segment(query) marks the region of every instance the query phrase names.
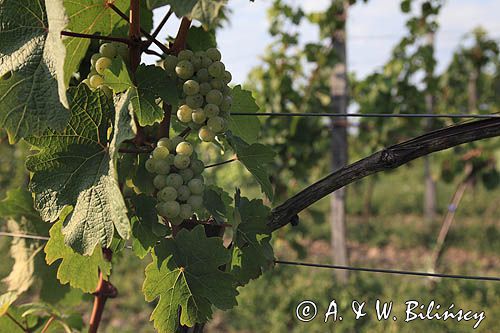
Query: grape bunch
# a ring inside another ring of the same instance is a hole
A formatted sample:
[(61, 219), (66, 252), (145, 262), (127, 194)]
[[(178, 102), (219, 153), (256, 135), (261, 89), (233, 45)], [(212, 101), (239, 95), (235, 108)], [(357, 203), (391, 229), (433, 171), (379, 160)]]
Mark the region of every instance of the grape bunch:
[(163, 62), (163, 67), (171, 77), (177, 78), (181, 97), (180, 107), (177, 111), (178, 120), (192, 129), (198, 130), (198, 135), (201, 140), (207, 142), (213, 142), (217, 134), (226, 132), (229, 113), (232, 104), (231, 89), (228, 85), (232, 78), (230, 72), (225, 69), (225, 65), (221, 61), (221, 52), (215, 48), (211, 48), (205, 51), (199, 51), (183, 50), (176, 56), (169, 54)]
[(127, 45), (122, 43), (104, 43), (99, 47), (99, 52), (91, 56), (91, 69), (87, 78), (83, 81), (91, 90), (99, 89), (103, 91), (108, 97), (112, 98), (112, 90), (108, 86), (104, 84), (104, 80), (103, 75), (105, 70), (111, 66), (113, 59), (119, 56), (125, 61), (128, 62), (129, 53)]
[(145, 164), (147, 171), (156, 175), (153, 180), (153, 184), (158, 191), (157, 194), (158, 203), (156, 208), (159, 215), (166, 217), (174, 224), (180, 224), (183, 220), (191, 218), (195, 212), (200, 211), (203, 207), (204, 178), (201, 175), (204, 169), (204, 164), (197, 157), (191, 144), (178, 136), (171, 139), (167, 138), (161, 138), (158, 142), (150, 157)]

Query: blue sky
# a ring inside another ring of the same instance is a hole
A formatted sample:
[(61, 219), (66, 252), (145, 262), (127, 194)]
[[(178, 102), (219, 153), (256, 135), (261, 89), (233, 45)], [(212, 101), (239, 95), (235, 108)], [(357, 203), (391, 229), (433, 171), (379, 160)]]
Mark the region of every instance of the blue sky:
[[(371, 0), (366, 4), (361, 3), (352, 7), (349, 12), (348, 31), (348, 68), (359, 76), (365, 76), (381, 66), (389, 57), (392, 48), (405, 33), (404, 25), (406, 18), (400, 11), (399, 0)], [(233, 73), (234, 83), (241, 83), (245, 81), (248, 73), (252, 67), (259, 65), (261, 57), (270, 41), (268, 33), (267, 10), (270, 0), (257, 0), (253, 2), (246, 0), (229, 0), (229, 6), (234, 10), (231, 19), (231, 25), (218, 32), (217, 39), (227, 68)], [(436, 37), (436, 48), (438, 63), (438, 71), (444, 67), (450, 59), (452, 53), (462, 39), (463, 35), (480, 25), (496, 38), (500, 38), (500, 0), (448, 0), (439, 17), (440, 29)], [(321, 10), (327, 7), (330, 0), (314, 0), (310, 1), (288, 0), (292, 4), (301, 3), (305, 11), (312, 11)], [(306, 39), (317, 40), (317, 32), (313, 27), (303, 26), (303, 34)], [(178, 25), (178, 20), (171, 20), (160, 37), (165, 37), (165, 30), (174, 35)], [(161, 8), (155, 11), (155, 23), (159, 23), (167, 8)], [(154, 58), (148, 57), (145, 61), (150, 61)]]

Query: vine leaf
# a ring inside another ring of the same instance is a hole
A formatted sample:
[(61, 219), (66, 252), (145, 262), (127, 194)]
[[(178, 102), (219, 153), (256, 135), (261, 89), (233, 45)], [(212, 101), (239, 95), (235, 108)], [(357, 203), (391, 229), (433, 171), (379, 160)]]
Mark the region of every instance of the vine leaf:
[(170, 5), (175, 14), (179, 17), (187, 16), (186, 17), (200, 21), (205, 27), (210, 27), (214, 26), (218, 19), (220, 10), (222, 9), (227, 2), (227, 0), (149, 0), (148, 2), (149, 8), (157, 8), (166, 5)]
[[(230, 116), (228, 123), (229, 130), (235, 135), (241, 138), (246, 142), (251, 144), (257, 142), (261, 128), (260, 123), (256, 116)], [(254, 99), (251, 92), (247, 90), (243, 90), (239, 84), (232, 89), (233, 104), (231, 108), (231, 113), (249, 113), (247, 112), (255, 113), (259, 112), (259, 108)]]
[[(203, 204), (206, 208), (208, 212), (217, 222), (222, 224), (231, 219), (232, 213), (233, 213), (231, 205), (232, 203), (232, 199), (230, 195), (221, 188), (213, 185), (206, 188), (204, 192), (203, 199)], [(203, 214), (200, 214), (202, 217), (203, 219)]]
[(12, 143), (26, 136), (42, 134), (48, 127), (60, 129), (65, 126), (68, 116), (66, 108), (68, 104), (65, 92), (67, 86), (63, 80), (63, 60), (65, 56), (64, 46), (58, 35), (65, 23), (63, 8), (59, 1), (28, 0), (3, 0), (1, 4), (0, 19), (0, 80), (0, 126), (5, 128)]
[(271, 236), (271, 231), (266, 224), (270, 212), (269, 208), (265, 206), (261, 200), (249, 200), (246, 198), (241, 198), (238, 190), (235, 197), (235, 213), (233, 227), (233, 247), (231, 263), (231, 272), (241, 285), (245, 285), (252, 279), (258, 278), (266, 269), (272, 266), (274, 259), (273, 249), (270, 244)]
[[(111, 147), (108, 147), (107, 131), (112, 120), (113, 113), (111, 101), (100, 91), (91, 92), (84, 83), (77, 87), (69, 89), (71, 110), (71, 116), (67, 127), (63, 132), (48, 131), (40, 137), (26, 140), (39, 150), (37, 154), (29, 156), (27, 160), (27, 167), (33, 174), (30, 184), (30, 190), (35, 193), (35, 205), (44, 221), (52, 222), (58, 219), (63, 209), (68, 206), (74, 206), (73, 211), (65, 223), (63, 230), (66, 243), (79, 253), (91, 255), (98, 244), (104, 247), (109, 247), (112, 241), (115, 227), (121, 237), (127, 239), (130, 231), (127, 209), (118, 184), (114, 156), (121, 140), (130, 135), (119, 135), (123, 129), (115, 129)], [(117, 113), (117, 117), (123, 117), (125, 108)], [(117, 119), (116, 124), (123, 123)]]
[(226, 310), (236, 305), (236, 297), (238, 293), (232, 276), (228, 273), (223, 272), (218, 268), (229, 261), (231, 253), (224, 247), (221, 238), (206, 238), (203, 226), (198, 226), (189, 232), (185, 228), (179, 232), (175, 239), (165, 239), (154, 249), (153, 260), (146, 268), (146, 276), (143, 287), (146, 300), (150, 302), (159, 297), (159, 301), (151, 316), (155, 327), (160, 332), (175, 332), (177, 327), (179, 306), (181, 309), (180, 324), (189, 326), (208, 321), (212, 314), (212, 305), (222, 310)]
[(57, 272), (57, 277), (62, 284), (69, 283), (71, 287), (80, 288), (82, 291), (90, 293), (96, 290), (99, 278), (99, 269), (106, 276), (110, 274), (112, 264), (104, 259), (101, 248), (95, 248), (91, 256), (84, 256), (74, 252), (71, 248), (65, 245), (64, 238), (62, 232), (63, 219), (54, 224), (50, 230), (50, 238), (45, 247), (46, 258), (46, 262), (50, 265), (56, 261), (62, 259)]
[(187, 41), (187, 45), (189, 49), (195, 52), (198, 51), (204, 51), (210, 48), (216, 48), (217, 46), (215, 31), (213, 30), (206, 30), (202, 27), (191, 26), (188, 32)]

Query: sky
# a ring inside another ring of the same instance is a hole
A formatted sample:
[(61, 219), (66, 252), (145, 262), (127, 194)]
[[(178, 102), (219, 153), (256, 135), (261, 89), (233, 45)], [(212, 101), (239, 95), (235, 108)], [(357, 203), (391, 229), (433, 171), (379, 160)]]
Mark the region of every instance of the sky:
[[(389, 59), (392, 48), (406, 32), (404, 25), (407, 17), (401, 13), (398, 0), (371, 0), (365, 4), (361, 2), (350, 8), (347, 27), (348, 43), (348, 71), (356, 73), (357, 77), (363, 77), (379, 68)], [(264, 54), (266, 47), (271, 41), (268, 31), (267, 10), (271, 2), (270, 0), (256, 0), (252, 3), (248, 0), (229, 0), (229, 6), (233, 12), (231, 16), (231, 24), (218, 32), (217, 40), (223, 56), (223, 61), (233, 75), (233, 83), (237, 84), (245, 82), (249, 71), (260, 64), (260, 56)], [(444, 68), (450, 60), (453, 52), (457, 47), (465, 34), (478, 26), (485, 28), (492, 37), (500, 38), (500, 0), (448, 0), (439, 17), (440, 28), (436, 36), (436, 55), (438, 62), (438, 72)], [(291, 4), (301, 4), (306, 12), (322, 10), (326, 8), (331, 0), (286, 0)], [(305, 40), (317, 40), (318, 31), (310, 26), (305, 26), (301, 29)], [(159, 37), (164, 39), (167, 32), (174, 35), (178, 26), (178, 20), (172, 19)], [(163, 7), (155, 11), (154, 16), (155, 25), (161, 20), (167, 9)], [(146, 61), (150, 62), (155, 59), (147, 56)]]

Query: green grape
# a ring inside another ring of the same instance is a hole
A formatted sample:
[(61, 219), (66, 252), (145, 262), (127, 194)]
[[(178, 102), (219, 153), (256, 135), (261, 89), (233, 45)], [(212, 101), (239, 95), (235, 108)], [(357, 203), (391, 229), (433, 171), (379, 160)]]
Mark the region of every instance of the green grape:
[(174, 151), (178, 144), (184, 141), (184, 138), (183, 138), (179, 136), (174, 136), (176, 137), (172, 138), (172, 151)]
[(175, 69), (175, 71), (180, 78), (186, 80), (192, 77), (194, 73), (194, 67), (192, 63), (190, 61), (186, 60), (181, 60), (177, 65)]
[(104, 71), (111, 66), (112, 62), (112, 61), (110, 58), (106, 57), (102, 57), (98, 59), (95, 65), (95, 68), (98, 74), (104, 74)]
[(232, 94), (232, 89), (228, 86), (226, 85), (224, 86), (222, 91), (223, 95), (227, 96), (231, 96)]
[(201, 140), (205, 142), (210, 142), (214, 141), (215, 137), (215, 133), (206, 126), (204, 126), (200, 128), (198, 133)]
[(178, 59), (182, 61), (183, 60), (191, 60), (194, 54), (191, 50), (181, 50), (178, 55)]
[(194, 111), (193, 109), (192, 118), (193, 122), (197, 124), (203, 124), (206, 120), (206, 115), (204, 110), (202, 109), (195, 109)]
[(202, 180), (195, 178), (191, 180), (188, 183), (189, 190), (194, 194), (202, 194), (204, 190), (204, 185)]
[[(174, 166), (178, 169), (184, 169), (188, 168), (190, 164), (190, 160), (189, 156), (183, 155), (176, 155), (174, 159)], [(182, 180), (182, 177), (181, 178)]]
[(197, 71), (203, 67), (203, 57), (195, 54), (192, 58), (191, 61), (196, 71)]
[(195, 210), (197, 210), (203, 207), (203, 197), (200, 195), (192, 195), (192, 196), (188, 198), (187, 203)]
[(205, 167), (202, 161), (196, 159), (191, 161), (191, 165), (190, 167), (193, 171), (195, 175), (199, 175), (203, 172)]
[(207, 68), (211, 65), (213, 61), (208, 56), (204, 56), (202, 60), (202, 66), (206, 68)]
[(165, 160), (155, 160), (154, 164), (154, 168), (156, 173), (162, 175), (168, 175), (170, 172), (170, 164)]
[(91, 55), (91, 60), (90, 60), (92, 68), (93, 67), (95, 67), (95, 65), (98, 59), (99, 59), (104, 56), (103, 55), (99, 53), (98, 53)]
[(163, 61), (163, 68), (168, 72), (175, 72), (176, 67), (178, 63), (178, 58), (175, 56), (171, 55), (167, 55), (165, 59)]
[(232, 74), (230, 72), (226, 70), (224, 73), (223, 77), (223, 81), (226, 85), (230, 83), (232, 80)]
[(209, 66), (208, 69), (209, 74), (215, 78), (223, 78), (225, 72), (225, 68), (224, 64), (219, 61), (216, 61)]
[(165, 160), (169, 165), (173, 165), (174, 163), (175, 155), (171, 154), (169, 154)]
[(176, 173), (170, 173), (166, 178), (166, 183), (162, 188), (166, 186), (170, 186), (176, 188), (174, 189), (178, 189), (183, 183), (183, 181), (182, 176)]
[(210, 80), (210, 76), (208, 71), (206, 68), (202, 68), (198, 70), (196, 74), (196, 77), (199, 82), (206, 82)]
[(149, 158), (145, 163), (145, 166), (146, 170), (150, 173), (156, 173), (155, 166), (156, 166), (154, 162), (155, 162), (154, 159)]
[(193, 109), (202, 107), (204, 100), (203, 96), (199, 94), (195, 94), (197, 95), (191, 95), (186, 97), (186, 104), (193, 108)]
[(221, 117), (212, 117), (214, 118), (210, 118), (207, 122), (207, 125), (209, 129), (216, 133), (219, 133), (223, 131), (225, 127), (225, 120)]
[(189, 123), (192, 119), (192, 112), (193, 110), (187, 105), (183, 105), (178, 109), (177, 114), (177, 118), (183, 123)]
[(81, 82), (83, 83), (89, 87), (90, 89), (90, 81), (87, 77), (87, 79), (85, 79)]
[(205, 181), (204, 182), (204, 177), (200, 174), (201, 175), (197, 175), (192, 179), (197, 179), (204, 183)]
[(176, 148), (176, 153), (180, 155), (191, 156), (193, 153), (193, 149), (192, 145), (188, 142), (184, 142), (186, 141), (179, 143)]
[(220, 105), (220, 109), (225, 112), (229, 112), (232, 106), (232, 97), (230, 96), (224, 96), (224, 97), (221, 104)]
[(178, 195), (178, 197), (177, 197), (179, 201), (186, 201), (191, 195), (191, 193), (189, 187), (185, 185), (183, 185), (179, 187), (177, 191)]
[(173, 187), (168, 186), (166, 187), (165, 187), (158, 192), (158, 199), (165, 202), (170, 201), (175, 201), (178, 195), (178, 191)]
[(218, 106), (214, 104), (207, 104), (204, 108), (205, 113), (207, 118), (211, 118), (216, 116), (219, 114), (220, 110)]
[(187, 80), (183, 85), (183, 92), (187, 95), (195, 95), (199, 93), (200, 89), (200, 85), (196, 81), (192, 80)]
[(88, 80), (89, 79), (94, 75), (98, 75), (97, 70), (96, 72), (95, 68), (92, 68), (87, 76)]
[(165, 202), (162, 202), (158, 204), (158, 208), (157, 209), (161, 216), (164, 216), (168, 218), (174, 218), (178, 216), (180, 212), (180, 205), (178, 202), (174, 201), (169, 201)]
[(212, 79), (210, 82), (212, 88), (221, 91), (223, 89), (224, 85), (225, 85), (223, 81), (219, 79)]
[(111, 43), (105, 43), (100, 46), (99, 53), (100, 53), (104, 56), (110, 58), (114, 58), (117, 54), (117, 50), (115, 46)]
[(173, 147), (171, 140), (168, 138), (164, 137), (160, 139), (159, 139), (157, 143), (157, 146), (165, 147), (170, 151), (174, 149), (174, 145)]
[(214, 90), (216, 89), (212, 90), (207, 94), (205, 98), (207, 103), (212, 104), (219, 105), (221, 104), (223, 100), (223, 96), (221, 92), (218, 90)]
[(125, 60), (128, 59), (129, 55), (129, 51), (128, 46), (127, 44), (117, 42), (112, 44), (114, 45), (118, 56)]
[(210, 49), (206, 50), (206, 55), (211, 59), (214, 61), (220, 61), (222, 57), (222, 56), (219, 50), (215, 48), (208, 48)]
[(104, 83), (104, 80), (102, 76), (96, 74), (96, 75), (91, 76), (89, 80), (90, 86), (91, 88), (95, 89)]
[(210, 91), (212, 90), (212, 88), (211, 84), (207, 82), (204, 82), (200, 84), (200, 86), (199, 93), (204, 96)]
[(193, 161), (191, 161), (191, 163), (190, 168), (185, 169), (179, 171), (179, 173), (182, 177), (184, 182), (186, 183), (194, 177), (194, 172), (191, 168), (192, 168), (192, 165)]
[(166, 178), (165, 175), (158, 175), (154, 177), (153, 182), (154, 187), (159, 190), (163, 188), (167, 185), (168, 175)]
[(188, 219), (191, 218), (194, 212), (193, 213), (193, 208), (188, 204), (183, 204), (181, 205), (180, 206), (180, 211), (179, 216), (184, 219)]
[(191, 129), (196, 130), (197, 130), (203, 126), (205, 124), (199, 124), (192, 122), (191, 122), (189, 126)]
[(158, 160), (165, 159), (169, 154), (170, 153), (168, 148), (159, 146), (157, 146), (153, 151), (152, 156), (153, 154), (153, 158), (158, 159)]
[(97, 88), (100, 89), (108, 98), (112, 99), (113, 97), (113, 91), (106, 85), (101, 85)]

